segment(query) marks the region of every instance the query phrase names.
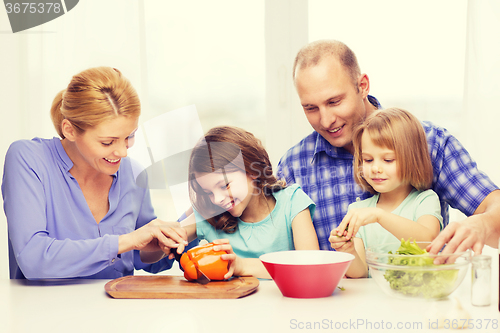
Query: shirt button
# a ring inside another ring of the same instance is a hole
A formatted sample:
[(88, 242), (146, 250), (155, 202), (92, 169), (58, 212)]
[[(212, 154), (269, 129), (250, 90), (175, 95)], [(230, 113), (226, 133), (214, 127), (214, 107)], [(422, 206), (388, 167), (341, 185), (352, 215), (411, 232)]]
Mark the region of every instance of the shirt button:
[(357, 202), (361, 201), (360, 197), (357, 197), (356, 199), (356, 203)]

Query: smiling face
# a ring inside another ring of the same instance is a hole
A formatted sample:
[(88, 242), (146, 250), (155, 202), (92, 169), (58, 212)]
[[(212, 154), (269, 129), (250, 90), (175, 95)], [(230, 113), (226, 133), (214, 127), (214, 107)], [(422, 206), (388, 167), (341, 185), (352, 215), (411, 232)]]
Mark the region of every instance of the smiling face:
[(255, 196), (253, 194), (254, 191), (253, 180), (242, 171), (234, 171), (225, 173), (221, 172), (203, 173), (195, 173), (196, 181), (214, 205), (220, 207), (222, 211), (226, 211), (235, 217), (239, 217), (243, 220), (245, 215), (245, 211), (252, 203)]
[(362, 135), (361, 140), (363, 178), (371, 185), (376, 192), (383, 193), (407, 192), (410, 185), (407, 183), (402, 182), (398, 167), (396, 156), (394, 151), (385, 147), (381, 147), (374, 144), (369, 134), (365, 131)]
[(355, 84), (347, 72), (334, 57), (325, 57), (317, 65), (301, 68), (296, 72), (295, 82), (300, 101), (310, 125), (331, 144), (336, 147), (343, 147), (352, 152), (352, 135), (353, 127), (364, 119), (371, 110), (366, 109), (372, 105), (366, 100), (369, 90), (369, 83), (367, 75), (361, 75)]
[(118, 117), (102, 122), (98, 125), (80, 134), (75, 132), (66, 134), (66, 138), (73, 143), (72, 149), (67, 152), (73, 162), (75, 167), (81, 170), (93, 170), (107, 175), (111, 175), (117, 172), (120, 165), (121, 159), (127, 156), (127, 149), (133, 145), (135, 133), (138, 127), (138, 117), (132, 117), (118, 116)]

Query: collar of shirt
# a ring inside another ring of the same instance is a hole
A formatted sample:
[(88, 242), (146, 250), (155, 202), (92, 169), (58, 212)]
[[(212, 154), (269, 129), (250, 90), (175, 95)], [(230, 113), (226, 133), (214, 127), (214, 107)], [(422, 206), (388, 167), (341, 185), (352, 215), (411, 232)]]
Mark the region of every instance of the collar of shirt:
[(316, 132), (317, 137), (316, 138), (316, 142), (313, 157), (310, 164), (312, 164), (317, 160), (317, 156), (322, 152), (324, 152), (331, 157), (335, 158), (344, 159), (352, 159), (353, 155), (344, 148), (342, 147), (337, 147), (333, 146), (323, 137)]
[[(59, 157), (58, 162), (61, 166), (62, 169), (69, 173), (74, 164), (67, 154), (62, 144), (60, 139), (56, 137), (53, 138), (53, 143), (56, 151)], [(119, 170), (111, 176), (115, 177), (116, 179), (117, 174)], [(72, 177), (71, 173), (70, 176)]]
[(73, 167), (73, 163), (72, 161), (67, 154), (62, 144), (60, 139), (56, 137), (53, 138), (53, 143), (56, 151), (59, 157), (58, 161), (62, 168), (67, 172)]
[(367, 97), (369, 102), (378, 109), (382, 109), (382, 106), (378, 100), (378, 99), (373, 96), (369, 95)]

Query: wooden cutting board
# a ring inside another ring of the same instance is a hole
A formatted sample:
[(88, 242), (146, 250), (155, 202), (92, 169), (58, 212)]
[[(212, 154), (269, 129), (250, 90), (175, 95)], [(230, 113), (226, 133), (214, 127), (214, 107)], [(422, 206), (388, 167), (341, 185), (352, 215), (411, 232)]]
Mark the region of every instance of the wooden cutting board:
[(105, 286), (105, 290), (112, 298), (155, 299), (234, 299), (246, 296), (256, 291), (260, 281), (254, 277), (235, 277), (227, 281), (212, 281), (205, 285), (195, 282), (190, 282), (181, 276), (160, 276), (129, 276), (118, 278), (109, 282)]

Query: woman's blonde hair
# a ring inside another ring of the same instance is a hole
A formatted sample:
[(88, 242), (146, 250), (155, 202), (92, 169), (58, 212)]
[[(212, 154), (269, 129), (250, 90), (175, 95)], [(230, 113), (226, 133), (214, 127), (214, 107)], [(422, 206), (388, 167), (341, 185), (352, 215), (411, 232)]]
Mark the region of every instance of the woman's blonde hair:
[[(225, 173), (240, 171), (244, 172), (254, 180), (254, 188), (258, 194), (269, 196), (285, 187), (285, 182), (278, 180), (273, 174), (272, 165), (268, 155), (260, 140), (249, 132), (237, 127), (219, 126), (211, 129), (204, 135), (193, 149), (190, 155), (188, 176), (189, 180), (189, 195), (194, 208), (213, 226), (228, 233), (233, 233), (237, 230), (238, 220), (228, 212), (213, 204), (196, 180), (195, 174), (218, 172)], [(249, 196), (255, 193), (248, 193)]]
[(137, 93), (129, 81), (123, 76), (119, 70), (109, 67), (98, 67), (85, 70), (73, 77), (67, 88), (58, 93), (53, 101), (51, 109), (51, 118), (55, 128), (60, 137), (64, 139), (65, 137), (62, 131), (62, 120), (67, 119), (78, 132), (82, 133), (89, 128), (95, 127), (102, 122), (120, 116), (139, 117), (140, 113), (140, 102)]
[(363, 163), (362, 156), (362, 148), (361, 139), (364, 132), (368, 133), (372, 141), (375, 145), (393, 150), (395, 153), (400, 176), (403, 182), (407, 182), (417, 190), (425, 190), (431, 187), (433, 179), (433, 170), (428, 148), (425, 132), (419, 120), (409, 112), (405, 110), (397, 108), (391, 108), (383, 110), (377, 111), (365, 119), (366, 120), (353, 130), (354, 162), (355, 180), (361, 186), (372, 193), (377, 192), (366, 181), (363, 177), (362, 167)]

